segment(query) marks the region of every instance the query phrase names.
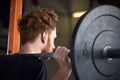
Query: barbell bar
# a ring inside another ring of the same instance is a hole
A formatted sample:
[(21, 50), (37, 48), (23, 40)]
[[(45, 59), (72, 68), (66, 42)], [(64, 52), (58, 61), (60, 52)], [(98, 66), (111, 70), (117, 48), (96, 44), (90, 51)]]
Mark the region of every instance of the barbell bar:
[[(103, 49), (103, 53), (100, 54), (103, 54), (104, 59), (112, 60), (112, 58), (120, 58), (120, 50), (114, 49), (113, 50), (111, 46), (107, 46)], [(18, 54), (21, 55), (27, 55), (25, 56), (29, 55), (27, 56), (32, 56), (40, 58), (46, 58), (51, 57), (49, 58), (54, 58), (54, 53), (37, 53), (33, 54), (29, 53), (31, 54)], [(71, 52), (71, 54), (72, 54), (72, 53)], [(69, 56), (70, 58), (70, 55)]]

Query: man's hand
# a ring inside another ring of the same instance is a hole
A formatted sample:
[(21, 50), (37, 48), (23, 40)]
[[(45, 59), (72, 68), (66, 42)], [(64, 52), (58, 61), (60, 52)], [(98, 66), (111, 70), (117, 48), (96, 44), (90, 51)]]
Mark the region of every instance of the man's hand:
[(52, 80), (67, 80), (68, 79), (70, 75), (72, 70), (71, 67), (71, 61), (69, 57), (68, 56), (68, 55), (70, 51), (70, 50), (65, 47), (58, 46), (55, 51), (54, 56), (55, 60), (56, 60), (59, 66), (59, 69), (55, 76), (54, 76)]

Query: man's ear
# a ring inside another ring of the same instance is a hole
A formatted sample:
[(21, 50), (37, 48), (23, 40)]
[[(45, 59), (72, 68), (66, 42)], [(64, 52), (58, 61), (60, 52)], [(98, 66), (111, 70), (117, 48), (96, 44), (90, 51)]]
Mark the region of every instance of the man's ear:
[(46, 41), (48, 36), (47, 32), (43, 32), (41, 35), (41, 40), (44, 44)]

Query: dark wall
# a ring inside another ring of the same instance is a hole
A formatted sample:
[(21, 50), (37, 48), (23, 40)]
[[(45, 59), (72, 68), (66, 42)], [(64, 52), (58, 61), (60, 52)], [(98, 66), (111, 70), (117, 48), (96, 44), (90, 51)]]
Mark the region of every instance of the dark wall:
[(0, 3), (0, 21), (2, 21), (4, 27), (7, 28), (8, 28), (9, 24), (9, 20), (10, 6), (10, 0), (1, 0)]
[(120, 0), (95, 0), (100, 4), (110, 4), (116, 6), (120, 8)]
[(7, 43), (8, 33), (9, 21), (10, 7), (10, 1), (12, 0), (1, 0), (0, 3), (0, 54), (2, 54), (2, 52), (6, 52), (7, 48)]

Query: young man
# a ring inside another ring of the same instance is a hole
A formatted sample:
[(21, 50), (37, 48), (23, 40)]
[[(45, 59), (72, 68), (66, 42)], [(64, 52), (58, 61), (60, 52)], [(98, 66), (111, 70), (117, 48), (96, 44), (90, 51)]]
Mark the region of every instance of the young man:
[[(18, 20), (18, 29), (20, 33), (21, 43), (20, 54), (31, 54), (44, 53), (49, 53), (53, 52), (53, 49), (55, 49), (54, 40), (57, 37), (56, 32), (56, 24), (58, 20), (58, 17), (56, 13), (52, 10), (45, 8), (44, 8), (39, 7), (35, 8), (30, 12), (26, 14)], [(58, 46), (55, 51), (54, 53), (54, 57), (57, 62), (59, 66), (59, 69), (52, 78), (52, 80), (67, 80), (69, 77), (71, 73), (71, 63), (69, 58), (68, 55), (70, 51), (70, 50), (65, 47), (59, 46)], [(26, 64), (26, 66), (24, 66), (25, 71), (24, 72), (22, 75), (26, 77), (21, 77), (23, 78), (20, 80), (24, 80), (24, 78), (27, 80), (45, 80), (47, 79), (47, 75), (46, 68), (44, 63), (45, 62), (41, 60), (43, 59), (36, 59), (30, 60), (32, 59), (27, 57), (27, 59), (23, 59), (26, 63), (30, 63), (31, 64)], [(30, 65), (35, 65), (37, 66), (32, 66)], [(30, 78), (31, 77), (33, 78)]]

